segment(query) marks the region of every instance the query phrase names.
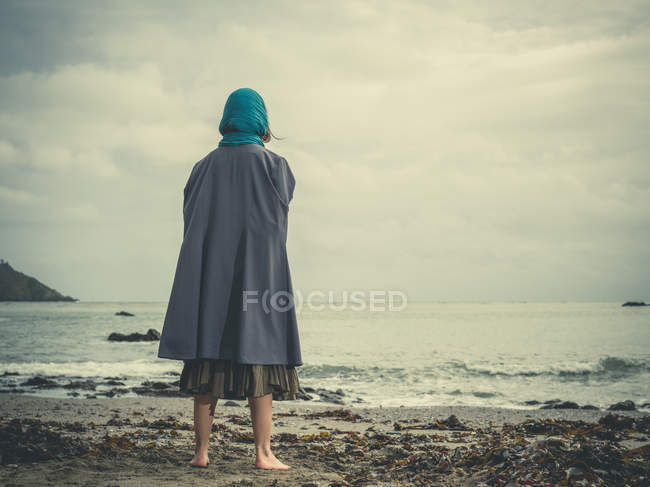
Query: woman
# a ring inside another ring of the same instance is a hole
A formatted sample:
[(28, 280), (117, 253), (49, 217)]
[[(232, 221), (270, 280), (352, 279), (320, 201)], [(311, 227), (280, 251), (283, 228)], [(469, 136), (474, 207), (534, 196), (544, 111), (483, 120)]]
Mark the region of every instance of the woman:
[(290, 468), (275, 457), (270, 447), (272, 400), (294, 400), (300, 387), (296, 367), (302, 365), (301, 354), (286, 247), (288, 207), (293, 195), (295, 180), (286, 159), (264, 147), (271, 137), (264, 101), (255, 90), (243, 87), (229, 94), (218, 130), (223, 136), (217, 147), (194, 165), (184, 190), (184, 234), (159, 346), (158, 357), (185, 361), (179, 384), (181, 392), (194, 395), (195, 454), (190, 464), (195, 467), (208, 467), (208, 446), (217, 399), (248, 399), (253, 427), (257, 468), (286, 470)]

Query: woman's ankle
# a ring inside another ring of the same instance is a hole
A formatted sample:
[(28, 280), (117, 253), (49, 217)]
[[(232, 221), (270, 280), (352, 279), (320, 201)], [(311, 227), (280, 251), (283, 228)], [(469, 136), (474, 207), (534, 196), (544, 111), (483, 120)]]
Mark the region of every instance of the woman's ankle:
[(207, 446), (203, 448), (195, 448), (195, 455), (199, 457), (204, 456), (208, 456), (209, 451), (209, 447)]
[(255, 453), (257, 457), (263, 457), (261, 458), (268, 457), (272, 455), (273, 455), (270, 445), (264, 445), (259, 447), (255, 447)]

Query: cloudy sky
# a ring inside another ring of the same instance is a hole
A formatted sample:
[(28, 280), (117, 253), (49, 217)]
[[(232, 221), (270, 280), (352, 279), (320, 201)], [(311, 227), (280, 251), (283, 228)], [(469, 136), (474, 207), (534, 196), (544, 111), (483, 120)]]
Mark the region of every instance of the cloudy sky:
[(254, 87), (265, 99), (273, 132), (284, 139), (266, 145), (288, 159), (297, 181), (290, 212), (288, 251), (296, 290), (403, 290), (411, 300), (617, 300), (650, 298), (650, 2), (547, 1), (273, 2), (45, 2), (4, 0), (0, 10), (0, 258), (58, 290), (84, 300), (168, 300), (182, 236), (182, 191), (192, 166), (219, 143), (218, 125), (227, 95), (238, 87)]

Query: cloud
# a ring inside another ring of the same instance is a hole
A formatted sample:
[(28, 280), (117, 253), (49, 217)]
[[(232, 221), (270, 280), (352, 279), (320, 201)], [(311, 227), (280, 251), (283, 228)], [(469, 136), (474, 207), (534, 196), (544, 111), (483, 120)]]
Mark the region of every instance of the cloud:
[[(239, 86), (252, 86), (266, 98), (272, 130), (284, 139), (267, 146), (288, 158), (298, 182), (290, 212), (289, 249), (295, 285), (302, 288), (396, 287), (422, 299), (621, 299), (647, 287), (649, 279), (638, 270), (650, 264), (650, 253), (643, 243), (650, 237), (650, 171), (647, 166), (650, 86), (648, 6), (643, 2), (570, 4), (549, 1), (542, 12), (529, 2), (345, 2), (336, 5), (311, 2), (233, 5), (198, 3), (191, 9), (175, 4), (116, 2), (100, 6), (78, 2), (34, 6), (5, 2), (0, 40), (12, 48), (0, 60), (0, 169), (3, 188), (1, 213), (9, 253), (28, 262), (39, 233), (64, 243), (55, 257), (66, 272), (68, 293), (93, 289), (85, 299), (167, 299), (180, 241), (182, 189), (193, 164), (217, 145), (219, 116), (228, 93)], [(65, 235), (76, 222), (88, 228), (77, 245)], [(98, 265), (95, 255), (112, 255), (112, 266)], [(17, 229), (33, 223), (29, 235)], [(104, 284), (88, 284), (100, 275)]]
[(37, 195), (31, 193), (23, 190), (10, 188), (4, 186), (0, 186), (0, 199), (8, 203), (12, 203), (18, 205), (31, 205), (42, 201), (42, 198)]

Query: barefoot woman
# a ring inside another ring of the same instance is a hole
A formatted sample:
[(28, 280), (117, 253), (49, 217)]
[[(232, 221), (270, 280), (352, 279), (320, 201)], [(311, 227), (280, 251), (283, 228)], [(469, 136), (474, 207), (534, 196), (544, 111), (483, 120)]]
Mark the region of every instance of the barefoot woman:
[(270, 448), (272, 400), (295, 400), (299, 385), (296, 367), (302, 365), (292, 286), (286, 250), (288, 208), (294, 192), (295, 181), (287, 160), (263, 146), (272, 139), (265, 104), (258, 92), (248, 88), (241, 88), (231, 93), (226, 102), (219, 130), (223, 137), (216, 148), (193, 166), (184, 190), (184, 234), (159, 346), (158, 357), (185, 361), (180, 380), (180, 391), (194, 395), (194, 415), (196, 442), (195, 455), (190, 464), (199, 468), (209, 465), (208, 446), (217, 399), (248, 399), (253, 426), (257, 468), (290, 469), (275, 457)]

